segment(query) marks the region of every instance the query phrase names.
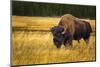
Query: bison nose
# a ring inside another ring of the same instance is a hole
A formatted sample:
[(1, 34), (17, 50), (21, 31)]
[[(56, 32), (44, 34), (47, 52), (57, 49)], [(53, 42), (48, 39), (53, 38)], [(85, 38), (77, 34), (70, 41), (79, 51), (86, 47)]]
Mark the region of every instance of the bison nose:
[(60, 48), (62, 43), (62, 42), (54, 38), (53, 41), (54, 41), (54, 45), (58, 48)]
[(55, 46), (58, 48), (62, 47), (61, 46), (61, 43), (57, 42), (55, 42)]

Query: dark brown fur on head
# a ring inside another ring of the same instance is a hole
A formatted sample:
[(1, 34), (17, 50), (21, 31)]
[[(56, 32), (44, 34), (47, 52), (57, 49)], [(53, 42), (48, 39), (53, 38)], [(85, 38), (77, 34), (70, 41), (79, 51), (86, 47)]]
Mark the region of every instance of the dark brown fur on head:
[(51, 28), (51, 31), (53, 35), (53, 39), (54, 45), (58, 48), (60, 48), (61, 44), (63, 43), (64, 37), (62, 33), (64, 30), (64, 28), (60, 26), (55, 26)]

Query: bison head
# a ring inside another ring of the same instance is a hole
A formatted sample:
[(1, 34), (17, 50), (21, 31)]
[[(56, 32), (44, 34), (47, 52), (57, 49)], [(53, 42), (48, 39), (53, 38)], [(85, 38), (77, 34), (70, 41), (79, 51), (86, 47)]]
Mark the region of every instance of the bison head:
[(53, 41), (56, 47), (59, 48), (60, 48), (62, 43), (63, 43), (64, 39), (64, 33), (63, 35), (64, 27), (59, 26), (55, 26), (51, 28), (51, 31), (53, 35)]

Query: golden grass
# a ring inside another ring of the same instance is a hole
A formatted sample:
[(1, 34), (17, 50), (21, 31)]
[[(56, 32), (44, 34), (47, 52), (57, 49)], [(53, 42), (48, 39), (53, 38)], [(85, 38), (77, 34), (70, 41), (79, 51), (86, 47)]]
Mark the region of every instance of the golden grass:
[(58, 24), (58, 23), (60, 19), (61, 18), (51, 17), (29, 17), (17, 16), (13, 16), (12, 19), (12, 23), (13, 21), (12, 26), (15, 27), (21, 27), (23, 30), (23, 28), (27, 29), (38, 30), (48, 30), (52, 27)]
[[(51, 27), (55, 26), (60, 22), (58, 21), (62, 18), (58, 17), (32, 17), (18, 16), (12, 16), (12, 26), (16, 31), (16, 27), (18, 29), (22, 29), (35, 30), (50, 30)], [(87, 22), (88, 20), (91, 25), (93, 30), (94, 32), (95, 30), (95, 26), (96, 22), (97, 21), (93, 20), (86, 19)], [(84, 20), (84, 19), (83, 18), (83, 20)]]
[[(62, 45), (61, 49), (57, 49), (54, 45), (52, 40), (53, 36), (52, 36), (51, 32), (29, 31), (16, 31), (16, 28), (15, 31), (12, 32), (12, 65), (19, 65), (36, 64), (40, 64), (53, 63), (68, 62), (85, 61), (92, 61), (96, 60), (95, 51), (95, 36), (91, 36), (90, 39), (89, 44), (86, 44), (82, 38), (80, 41), (80, 43), (76, 42), (78, 41), (73, 40), (73, 47), (69, 49), (66, 48)], [(36, 27), (35, 29), (39, 30), (40, 29), (44, 30), (44, 29), (46, 30), (53, 26), (57, 24), (60, 18), (56, 18), (56, 16), (54, 19), (49, 17), (41, 18), (43, 17), (25, 17), (15, 16), (13, 17), (12, 18), (12, 26), (15, 27), (27, 27), (25, 28), (32, 26), (32, 29), (34, 29), (34, 27)], [(45, 28), (43, 27), (46, 26)], [(38, 28), (39, 27), (41, 28)]]

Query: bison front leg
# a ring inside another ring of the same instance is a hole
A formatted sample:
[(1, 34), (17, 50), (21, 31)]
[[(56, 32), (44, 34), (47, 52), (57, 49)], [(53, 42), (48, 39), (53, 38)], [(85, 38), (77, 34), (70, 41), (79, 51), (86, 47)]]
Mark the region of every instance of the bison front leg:
[(72, 47), (72, 43), (73, 37), (69, 34), (68, 36), (68, 33), (64, 40), (64, 46), (67, 48)]
[(64, 41), (64, 46), (67, 47), (68, 47), (69, 43), (68, 45), (68, 41)]
[(72, 47), (72, 40), (67, 40), (69, 41), (64, 41), (64, 46), (67, 48)]

